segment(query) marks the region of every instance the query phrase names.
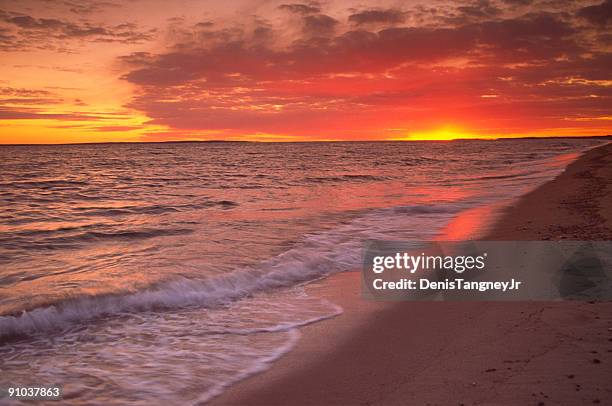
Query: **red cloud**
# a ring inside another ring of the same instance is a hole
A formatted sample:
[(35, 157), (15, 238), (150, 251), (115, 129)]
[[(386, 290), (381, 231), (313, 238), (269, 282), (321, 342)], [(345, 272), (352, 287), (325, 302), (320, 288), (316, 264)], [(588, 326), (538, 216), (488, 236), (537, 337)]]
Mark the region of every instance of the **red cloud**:
[[(402, 27), (400, 14), (368, 10), (354, 12), (344, 20), (360, 24), (375, 21), (384, 25), (377, 30), (349, 29), (336, 18), (321, 14), (320, 8), (293, 4), (282, 6), (300, 18), (307, 29), (289, 45), (257, 40), (256, 30), (209, 31), (199, 42), (177, 43), (169, 52), (157, 54), (138, 53), (122, 58), (130, 68), (123, 78), (140, 88), (128, 107), (143, 111), (156, 123), (183, 130), (221, 130), (238, 134), (270, 133), (338, 138), (360, 136), (374, 138), (384, 129), (447, 122), (459, 122), (482, 128), (511, 128), (567, 125), (568, 118), (602, 116), (611, 106), (609, 66), (612, 58), (604, 48), (585, 40), (594, 32), (565, 15), (541, 10), (513, 18), (499, 18), (500, 11), (483, 2), (478, 10), (459, 7), (457, 11), (480, 19), (454, 19), (451, 25), (445, 17), (436, 25)], [(275, 29), (266, 26), (266, 34), (273, 36)]]

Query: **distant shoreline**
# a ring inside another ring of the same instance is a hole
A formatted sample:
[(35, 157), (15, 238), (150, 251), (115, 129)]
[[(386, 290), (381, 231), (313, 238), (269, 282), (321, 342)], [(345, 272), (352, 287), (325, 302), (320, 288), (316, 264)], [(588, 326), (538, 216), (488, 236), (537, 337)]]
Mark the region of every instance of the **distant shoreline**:
[(328, 140), (306, 141), (278, 141), (234, 140), (192, 140), (148, 141), (120, 141), (98, 142), (66, 143), (5, 144), (0, 142), (0, 147), (7, 146), (51, 146), (96, 145), (111, 145), (118, 144), (122, 145), (141, 144), (188, 144), (193, 143), (214, 144), (227, 143), (234, 144), (239, 143), (244, 144), (248, 143), (259, 144), (290, 144), (297, 143), (301, 144), (308, 143), (407, 143), (442, 143), (462, 141), (497, 141), (520, 140), (539, 140), (580, 139), (607, 139), (612, 140), (612, 135), (598, 135), (596, 136), (545, 136), (539, 137), (535, 136), (515, 137), (479, 138), (460, 138), (448, 140), (412, 140), (408, 139), (404, 140)]
[(524, 196), (515, 204), (509, 207), (483, 240), (612, 240), (612, 194), (612, 142), (589, 150), (576, 160), (568, 165), (563, 173)]

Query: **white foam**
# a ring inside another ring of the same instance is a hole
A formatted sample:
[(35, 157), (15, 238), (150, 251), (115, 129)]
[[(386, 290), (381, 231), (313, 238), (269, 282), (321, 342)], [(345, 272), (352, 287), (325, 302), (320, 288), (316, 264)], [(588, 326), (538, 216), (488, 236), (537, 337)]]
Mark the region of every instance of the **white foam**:
[[(228, 386), (251, 375), (269, 368), (271, 363), (291, 350), (299, 339), (298, 327), (333, 317), (341, 313), (342, 309), (331, 302), (307, 295), (303, 286), (248, 297), (221, 308), (209, 309), (186, 309), (163, 313), (139, 313), (124, 317), (109, 318), (97, 323), (90, 323), (53, 338), (53, 351), (48, 351), (49, 340), (43, 336), (8, 344), (11, 352), (3, 361), (3, 372), (16, 382), (22, 382), (34, 375), (39, 382), (66, 382), (65, 392), (85, 403), (115, 404), (117, 400), (129, 396), (136, 405), (164, 402), (187, 404), (199, 404), (220, 394)], [(106, 384), (101, 386), (89, 386), (92, 379)], [(81, 380), (84, 373), (90, 381)], [(23, 365), (30, 365), (25, 371)]]
[[(293, 248), (254, 267), (242, 269), (223, 275), (201, 279), (179, 278), (141, 291), (118, 295), (88, 296), (67, 300), (51, 306), (36, 308), (18, 315), (0, 316), (0, 340), (12, 336), (29, 335), (40, 332), (63, 329), (73, 324), (107, 316), (129, 313), (179, 309), (189, 307), (213, 307), (226, 304), (253, 294), (290, 286), (324, 277), (330, 274), (360, 267), (362, 245), (365, 240), (381, 238), (415, 238), (416, 235), (406, 234), (406, 230), (416, 230), (422, 238), (428, 230), (432, 236), (459, 207), (441, 206), (425, 209), (420, 206), (411, 206), (399, 211), (395, 208), (376, 210), (335, 229), (305, 236), (302, 242)], [(424, 219), (419, 230), (418, 216), (429, 216), (433, 210), (440, 214), (439, 224), (433, 223), (430, 217)], [(406, 216), (407, 211), (412, 212), (414, 216)]]
[(251, 376), (262, 372), (270, 368), (271, 364), (292, 350), (300, 338), (301, 334), (298, 329), (291, 329), (289, 339), (285, 344), (269, 355), (260, 359), (250, 367), (239, 372), (232, 378), (218, 384), (203, 393), (193, 404), (197, 405), (198, 404), (205, 403), (220, 395), (229, 387)]
[(237, 372), (235, 376), (214, 386), (203, 393), (193, 404), (198, 404), (207, 402), (223, 393), (225, 389), (234, 384), (251, 376), (262, 372), (270, 368), (273, 362), (277, 360), (292, 350), (295, 346), (300, 338), (301, 334), (297, 328), (335, 317), (344, 311), (341, 307), (328, 301), (324, 301), (332, 308), (331, 312), (323, 316), (315, 317), (296, 323), (282, 323), (271, 327), (256, 329), (245, 329), (241, 330), (231, 329), (227, 330), (233, 334), (251, 334), (265, 332), (280, 332), (285, 331), (289, 333), (289, 338), (285, 344), (273, 351), (268, 355), (259, 359), (249, 367), (243, 370)]

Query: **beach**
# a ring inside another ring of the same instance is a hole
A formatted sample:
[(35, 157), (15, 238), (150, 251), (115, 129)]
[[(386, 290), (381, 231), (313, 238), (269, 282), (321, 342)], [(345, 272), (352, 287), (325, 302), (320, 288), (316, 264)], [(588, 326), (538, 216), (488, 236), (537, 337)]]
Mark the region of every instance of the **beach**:
[[(309, 293), (328, 299), (344, 308), (343, 315), (301, 328), (302, 337), (293, 350), (276, 362), (265, 372), (240, 382), (212, 401), (212, 405), (406, 405), (485, 405), (610, 404), (612, 396), (612, 303), (608, 302), (461, 302), (407, 302), (393, 303), (364, 301), (360, 295), (360, 273), (344, 272), (308, 286)], [(612, 240), (612, 143), (589, 150), (568, 166), (563, 173), (506, 207), (481, 239), (486, 240)]]

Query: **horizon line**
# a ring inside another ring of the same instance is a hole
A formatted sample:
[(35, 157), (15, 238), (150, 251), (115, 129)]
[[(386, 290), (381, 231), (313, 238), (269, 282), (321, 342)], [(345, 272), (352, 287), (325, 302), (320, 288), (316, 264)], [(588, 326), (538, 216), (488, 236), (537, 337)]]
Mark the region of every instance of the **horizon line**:
[(118, 144), (164, 144), (187, 143), (259, 143), (263, 144), (278, 143), (349, 143), (400, 142), (430, 142), (443, 143), (457, 141), (493, 141), (516, 140), (555, 139), (573, 139), (580, 138), (591, 139), (595, 138), (612, 139), (612, 134), (598, 135), (571, 136), (567, 135), (551, 136), (529, 136), (507, 137), (493, 137), (489, 138), (473, 137), (446, 139), (397, 139), (375, 140), (307, 140), (285, 141), (238, 140), (174, 140), (152, 141), (112, 141), (90, 142), (54, 143), (0, 143), (0, 146), (57, 146), (80, 145), (95, 145)]

